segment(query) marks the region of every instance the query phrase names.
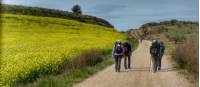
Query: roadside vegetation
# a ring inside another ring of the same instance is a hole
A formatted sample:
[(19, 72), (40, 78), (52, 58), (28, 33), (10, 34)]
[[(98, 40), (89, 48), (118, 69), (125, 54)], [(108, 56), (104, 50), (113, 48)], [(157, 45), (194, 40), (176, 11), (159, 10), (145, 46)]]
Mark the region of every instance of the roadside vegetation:
[(198, 58), (198, 41), (194, 40), (186, 40), (184, 43), (177, 45), (175, 49), (172, 53), (172, 57), (178, 62), (180, 67), (183, 68), (188, 69), (188, 71), (195, 75), (197, 75), (196, 77), (197, 79), (198, 77), (197, 78), (198, 74), (197, 76), (198, 73), (199, 72), (198, 67), (199, 66), (198, 63), (199, 59)]
[[(30, 83), (19, 83), (14, 86), (16, 87), (73, 87), (73, 85), (82, 81), (92, 75), (101, 70), (105, 68), (109, 65), (113, 64), (113, 59), (111, 56), (111, 49), (106, 51), (96, 49), (92, 49), (82, 53), (76, 57), (71, 60), (67, 61), (65, 61), (62, 65), (62, 72), (57, 75), (43, 75), (42, 77), (38, 78), (34, 81)], [(138, 44), (138, 43), (137, 39), (132, 38), (128, 38), (133, 48), (131, 49), (135, 50), (137, 48)]]
[[(108, 56), (116, 39), (126, 40), (124, 39), (128, 38), (115, 30), (115, 29), (102, 26), (84, 23), (73, 20), (61, 19), (62, 18), (41, 17), (24, 15), (8, 14), (1, 14), (2, 26), (2, 40), (1, 71), (0, 69), (1, 77), (1, 81), (3, 86), (15, 86), (25, 84), (25, 85), (31, 82), (35, 85), (31, 85), (31, 86), (42, 87), (49, 87), (49, 85), (60, 87), (67, 85), (71, 86), (74, 82), (78, 82), (104, 67), (110, 63)], [(57, 79), (53, 80), (55, 75), (60, 75), (61, 77)], [(38, 79), (43, 77), (48, 77), (47, 80)], [(57, 84), (58, 81), (63, 84)], [(104, 63), (102, 61), (108, 61)], [(34, 81), (38, 81), (35, 84)], [(61, 74), (65, 72), (65, 74)], [(58, 79), (65, 79), (61, 80)]]
[(70, 60), (64, 61), (61, 67), (63, 67), (62, 68), (60, 73), (56, 75), (43, 75), (42, 77), (38, 78), (34, 81), (30, 83), (19, 83), (14, 86), (18, 87), (73, 87), (73, 85), (79, 82), (80, 82), (86, 78), (87, 78), (97, 72), (101, 70), (107, 66), (113, 63), (113, 61), (110, 55), (111, 54), (110, 51), (101, 51), (96, 49), (92, 49), (87, 51), (86, 51), (82, 53), (76, 57)]
[(127, 39), (130, 43), (133, 51), (134, 50), (138, 47), (139, 44), (138, 39), (134, 38), (127, 38)]

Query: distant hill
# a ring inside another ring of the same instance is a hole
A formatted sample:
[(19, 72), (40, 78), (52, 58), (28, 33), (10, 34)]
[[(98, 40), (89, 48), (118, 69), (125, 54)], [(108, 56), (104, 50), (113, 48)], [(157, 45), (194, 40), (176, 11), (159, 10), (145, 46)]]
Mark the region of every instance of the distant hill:
[(130, 29), (125, 33), (127, 33), (129, 37), (133, 37), (138, 39), (142, 37), (143, 36), (143, 32), (142, 29)]
[(168, 38), (172, 40), (177, 39), (178, 39), (177, 37), (180, 37), (179, 39), (181, 39), (181, 37), (183, 37), (185, 38), (189, 36), (188, 35), (195, 33), (198, 33), (198, 22), (184, 21), (173, 20), (169, 20), (169, 21), (156, 22), (152, 22), (144, 24), (139, 28), (137, 29), (129, 29), (127, 32), (127, 34), (131, 37), (135, 37), (139, 39), (139, 38), (150, 39), (155, 39), (157, 34), (163, 34), (168, 37)]
[(31, 15), (36, 16), (51, 17), (62, 18), (76, 20), (82, 22), (93, 24), (104, 26), (112, 28), (115, 27), (107, 21), (101, 18), (95, 17), (96, 16), (84, 15), (75, 14), (72, 12), (65, 11), (53, 9), (43, 8), (36, 7), (32, 7), (17, 5), (13, 5), (1, 4), (1, 13), (9, 13), (16, 14)]

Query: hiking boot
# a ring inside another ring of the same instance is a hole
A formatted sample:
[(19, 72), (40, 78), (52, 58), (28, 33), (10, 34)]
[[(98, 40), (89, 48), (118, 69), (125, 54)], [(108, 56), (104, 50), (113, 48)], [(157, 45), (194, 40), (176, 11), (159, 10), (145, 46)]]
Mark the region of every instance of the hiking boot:
[(118, 70), (115, 70), (115, 72), (118, 72)]
[(153, 69), (154, 74), (157, 70), (157, 68), (153, 68)]
[(159, 72), (161, 69), (161, 67), (158, 67)]
[(120, 72), (120, 70), (117, 71)]

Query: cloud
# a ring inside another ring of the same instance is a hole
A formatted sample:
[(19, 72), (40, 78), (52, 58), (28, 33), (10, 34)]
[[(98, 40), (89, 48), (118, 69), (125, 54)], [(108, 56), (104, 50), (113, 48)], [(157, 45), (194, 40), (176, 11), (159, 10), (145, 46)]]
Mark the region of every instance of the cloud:
[(112, 13), (117, 12), (126, 8), (128, 6), (124, 5), (115, 3), (116, 4), (99, 4), (92, 7), (88, 9), (87, 13), (102, 15), (111, 16), (117, 17), (115, 16), (117, 15)]

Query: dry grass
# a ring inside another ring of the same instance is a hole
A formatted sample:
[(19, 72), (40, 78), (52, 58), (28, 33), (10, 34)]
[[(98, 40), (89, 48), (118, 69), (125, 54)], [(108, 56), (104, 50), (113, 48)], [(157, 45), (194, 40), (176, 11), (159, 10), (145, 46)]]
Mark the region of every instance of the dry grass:
[(199, 62), (197, 61), (199, 61), (198, 56), (199, 55), (198, 52), (198, 41), (194, 40), (187, 40), (182, 44), (178, 44), (175, 49), (173, 53), (172, 51), (173, 55), (173, 57), (177, 62), (179, 64), (180, 68), (184, 68), (188, 70), (188, 71), (197, 75), (198, 75), (199, 70), (198, 66)]
[(68, 68), (80, 68), (88, 66), (92, 66), (98, 63), (103, 61), (104, 59), (102, 58), (106, 55), (105, 54), (104, 55), (102, 50), (102, 52), (99, 50), (95, 49), (91, 49), (91, 50), (86, 51), (82, 53), (78, 56), (76, 56), (78, 57), (71, 60), (72, 61), (67, 61), (65, 65), (64, 63), (64, 66), (68, 66)]

